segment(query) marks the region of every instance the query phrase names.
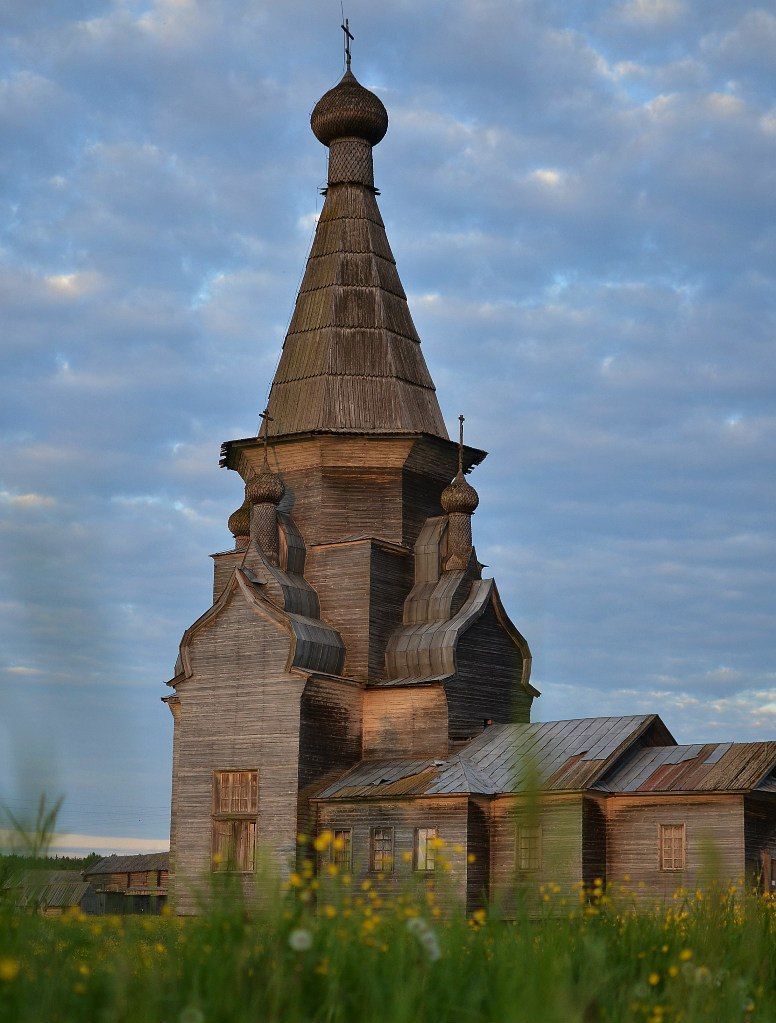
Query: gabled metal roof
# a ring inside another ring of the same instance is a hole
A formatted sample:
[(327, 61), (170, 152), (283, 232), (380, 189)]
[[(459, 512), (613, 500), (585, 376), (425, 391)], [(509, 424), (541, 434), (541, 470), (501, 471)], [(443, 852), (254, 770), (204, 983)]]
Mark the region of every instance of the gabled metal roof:
[(361, 799), (405, 796), (473, 794), (489, 795), (528, 791), (535, 786), (543, 791), (578, 791), (591, 787), (615, 757), (653, 726), (661, 740), (670, 742), (671, 736), (657, 716), (601, 717), (528, 724), (492, 725), (455, 755), (442, 759), (412, 759), (363, 761), (321, 792), (317, 799)]
[(651, 747), (636, 751), (615, 767), (595, 785), (598, 790), (615, 793), (703, 792), (748, 791), (767, 784), (766, 780), (776, 764), (776, 741), (745, 743), (717, 743)]

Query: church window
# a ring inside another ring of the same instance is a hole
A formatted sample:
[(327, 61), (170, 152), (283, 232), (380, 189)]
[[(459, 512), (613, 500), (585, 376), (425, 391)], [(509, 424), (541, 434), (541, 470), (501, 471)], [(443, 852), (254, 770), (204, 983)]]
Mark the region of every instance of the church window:
[(373, 827), (370, 833), (370, 869), (375, 872), (382, 873), (392, 872), (393, 865), (394, 828), (390, 827)]
[(350, 870), (352, 866), (352, 829), (334, 829), (331, 847), (331, 862), (343, 870)]
[(542, 862), (542, 831), (540, 827), (519, 827), (517, 841), (518, 863), (519, 869), (525, 871), (540, 870)]
[(660, 869), (667, 871), (685, 869), (685, 824), (659, 824), (659, 841)]
[(433, 871), (435, 867), (436, 843), (438, 833), (436, 828), (416, 828), (414, 834), (414, 869), (418, 871)]
[(221, 871), (251, 872), (255, 867), (256, 819), (258, 811), (258, 771), (219, 771), (214, 773), (213, 788), (213, 869)]

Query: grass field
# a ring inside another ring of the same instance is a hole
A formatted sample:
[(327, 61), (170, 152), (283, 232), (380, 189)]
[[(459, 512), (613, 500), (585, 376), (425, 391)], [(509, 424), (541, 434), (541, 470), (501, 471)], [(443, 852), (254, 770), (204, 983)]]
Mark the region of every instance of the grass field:
[(728, 889), (684, 894), (666, 906), (637, 909), (628, 893), (604, 894), (600, 886), (589, 892), (564, 893), (552, 884), (537, 893), (540, 912), (505, 923), (494, 909), (467, 919), (445, 912), (443, 884), (385, 898), (370, 884), (359, 885), (333, 873), (315, 878), (309, 864), (268, 905), (248, 907), (227, 890), (211, 894), (209, 911), (198, 917), (87, 917), (77, 911), (58, 918), (15, 913), (0, 906), (0, 1020), (51, 1023), (94, 1020), (109, 1023), (235, 1023), (280, 1020), (403, 1023), (462, 1021), (561, 1023), (634, 1020), (655, 1023), (706, 1021), (776, 1021), (776, 901)]

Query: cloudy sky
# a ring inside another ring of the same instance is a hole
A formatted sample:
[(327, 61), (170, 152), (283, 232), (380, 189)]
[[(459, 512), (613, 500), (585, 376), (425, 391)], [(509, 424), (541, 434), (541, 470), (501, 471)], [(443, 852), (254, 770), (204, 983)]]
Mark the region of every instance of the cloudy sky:
[[(772, 6), (716, 0), (401, 0), (380, 4), (350, 0), (347, 11), (355, 32), (354, 71), (387, 104), (391, 126), (375, 157), (382, 212), (448, 423), (465, 410), (469, 442), (491, 452), (475, 479), (482, 498), (474, 528), (480, 557), (491, 566), (511, 615), (533, 647), (539, 718), (658, 710), (679, 741), (776, 736), (776, 544), (774, 299), (776, 160), (776, 15)], [(0, 794), (17, 811), (28, 810), (40, 788), (66, 797), (60, 823), (72, 847), (157, 848), (168, 830), (171, 718), (161, 702), (182, 632), (210, 603), (211, 553), (229, 546), (226, 518), (242, 499), (238, 478), (217, 467), (220, 441), (254, 432), (284, 336), (321, 200), (327, 160), (307, 125), (312, 104), (341, 74), (339, 2), (289, 0), (4, 0), (0, 14), (0, 343), (3, 361), (0, 383)]]

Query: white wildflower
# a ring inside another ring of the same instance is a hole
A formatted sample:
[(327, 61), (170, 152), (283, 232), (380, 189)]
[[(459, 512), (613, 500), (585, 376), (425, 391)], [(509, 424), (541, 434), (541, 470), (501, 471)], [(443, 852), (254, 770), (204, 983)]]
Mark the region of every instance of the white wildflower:
[(307, 951), (312, 947), (313, 939), (311, 932), (305, 929), (298, 928), (290, 932), (288, 940), (289, 945), (292, 950), (299, 952)]
[(408, 920), (406, 925), (408, 930), (418, 941), (424, 949), (430, 961), (436, 961), (440, 959), (441, 955), (441, 948), (436, 934), (424, 919), (417, 917), (413, 917)]
[(198, 1007), (194, 1006), (186, 1006), (181, 1012), (179, 1018), (180, 1023), (204, 1023), (204, 1015)]

